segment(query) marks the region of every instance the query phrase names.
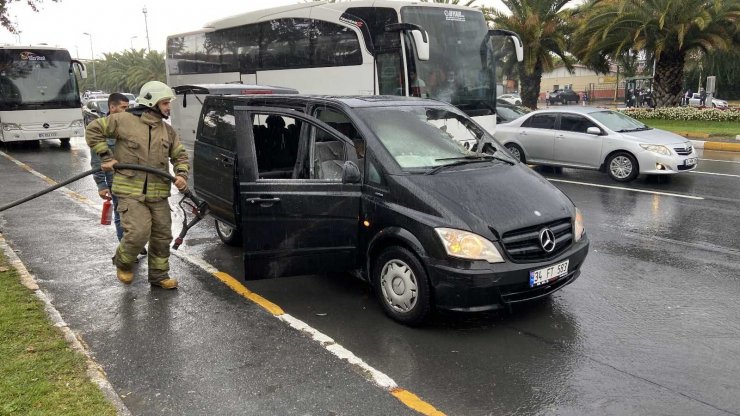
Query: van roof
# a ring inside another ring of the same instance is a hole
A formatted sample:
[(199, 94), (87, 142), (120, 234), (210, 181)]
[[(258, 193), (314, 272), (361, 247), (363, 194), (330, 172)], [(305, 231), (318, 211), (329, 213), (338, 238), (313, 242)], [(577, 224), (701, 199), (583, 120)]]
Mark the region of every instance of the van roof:
[(219, 96), (219, 98), (240, 101), (247, 101), (257, 99), (267, 101), (277, 101), (284, 100), (312, 102), (316, 103), (321, 102), (339, 104), (352, 108), (375, 107), (400, 106), (414, 106), (421, 105), (444, 106), (448, 104), (435, 100), (413, 97), (391, 96), (344, 96), (322, 95), (295, 95), (275, 94), (273, 95), (250, 96), (236, 95)]

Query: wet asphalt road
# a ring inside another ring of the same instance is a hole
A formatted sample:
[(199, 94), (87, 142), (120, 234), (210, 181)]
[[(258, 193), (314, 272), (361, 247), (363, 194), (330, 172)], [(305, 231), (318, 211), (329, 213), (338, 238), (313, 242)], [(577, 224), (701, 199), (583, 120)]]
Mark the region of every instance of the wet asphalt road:
[[(626, 414), (707, 415), (740, 415), (740, 225), (740, 154), (706, 151), (697, 171), (663, 180), (642, 177), (627, 185), (616, 184), (597, 172), (566, 170), (561, 173), (540, 169), (583, 210), (592, 248), (578, 280), (547, 300), (515, 308), (511, 313), (467, 314), (438, 314), (429, 325), (414, 330), (388, 320), (364, 284), (344, 275), (298, 277), (264, 281), (245, 281), (246, 286), (329, 336), (405, 388), (449, 415)], [(151, 291), (142, 278), (128, 289), (117, 284), (109, 258), (115, 246), (113, 228), (96, 225), (99, 213), (56, 193), (0, 215), (0, 229), (44, 288), (71, 327), (79, 332), (133, 414), (410, 414), (414, 412), (312, 341), (239, 296), (201, 269), (175, 257), (172, 261), (173, 273), (183, 284), (177, 292)], [(62, 148), (53, 141), (36, 148), (0, 147), (6, 153), (57, 181), (88, 169), (89, 153), (81, 139), (73, 139), (71, 148)], [(189, 234), (184, 249), (237, 278), (244, 278), (238, 250), (220, 244), (210, 222), (203, 222)], [(0, 156), (1, 205), (46, 187), (46, 183)], [(91, 179), (68, 187), (99, 202)], [(621, 186), (632, 190), (591, 186)]]

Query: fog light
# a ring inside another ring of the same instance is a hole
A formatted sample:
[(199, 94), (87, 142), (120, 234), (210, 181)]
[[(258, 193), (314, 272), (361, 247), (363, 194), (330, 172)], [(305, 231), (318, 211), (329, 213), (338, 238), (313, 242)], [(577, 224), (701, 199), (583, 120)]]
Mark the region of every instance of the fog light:
[(663, 165), (658, 163), (657, 165), (656, 163), (656, 169), (659, 170), (666, 170), (664, 166)]

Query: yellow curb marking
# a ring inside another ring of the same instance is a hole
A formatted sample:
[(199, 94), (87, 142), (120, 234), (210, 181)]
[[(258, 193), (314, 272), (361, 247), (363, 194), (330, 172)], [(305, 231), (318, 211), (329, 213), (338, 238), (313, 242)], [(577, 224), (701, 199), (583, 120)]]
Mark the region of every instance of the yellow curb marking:
[(731, 151), (740, 151), (740, 143), (713, 142), (709, 141), (704, 144), (704, 149), (710, 150)]
[(224, 283), (238, 294), (254, 302), (276, 317), (284, 314), (282, 308), (259, 295), (253, 292), (252, 292), (230, 275), (221, 271), (212, 273), (215, 277)]
[(402, 388), (396, 388), (391, 391), (391, 394), (408, 407), (424, 415), (431, 416), (444, 416), (446, 415), (414, 394)]

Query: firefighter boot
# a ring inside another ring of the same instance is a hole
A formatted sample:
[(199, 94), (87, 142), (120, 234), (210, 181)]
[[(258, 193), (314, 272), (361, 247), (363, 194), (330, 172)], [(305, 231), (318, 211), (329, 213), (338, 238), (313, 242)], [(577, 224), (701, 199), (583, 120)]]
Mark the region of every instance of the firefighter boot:
[(152, 281), (149, 283), (153, 286), (157, 286), (160, 287), (164, 289), (176, 289), (178, 285), (178, 283), (176, 279), (171, 278), (167, 278), (159, 281)]
[(130, 284), (132, 283), (134, 278), (133, 271), (127, 271), (120, 269), (122, 268), (117, 268), (117, 273), (116, 273), (118, 280), (125, 284)]

